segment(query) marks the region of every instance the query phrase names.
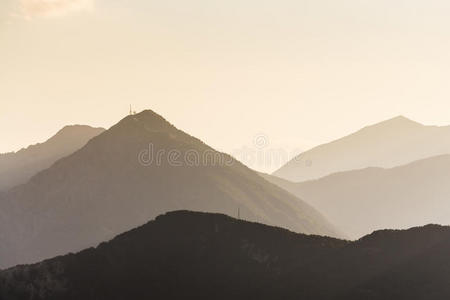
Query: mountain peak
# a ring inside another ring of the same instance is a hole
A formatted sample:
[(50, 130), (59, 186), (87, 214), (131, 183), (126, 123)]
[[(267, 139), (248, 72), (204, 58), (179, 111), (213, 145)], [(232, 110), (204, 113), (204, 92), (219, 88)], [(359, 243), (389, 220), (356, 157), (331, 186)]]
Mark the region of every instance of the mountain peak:
[(165, 119), (161, 116), (155, 112), (151, 110), (144, 110), (139, 113), (127, 116), (123, 119), (117, 124), (121, 127), (130, 128), (135, 128), (137, 127), (145, 129), (149, 131), (163, 131), (172, 130), (176, 128)]
[(392, 120), (407, 121), (411, 121), (411, 120), (403, 115), (399, 115), (390, 119)]
[(275, 176), (297, 182), (317, 179), (334, 173), (371, 167), (390, 168), (428, 157), (448, 153), (449, 144), (444, 146), (443, 141), (447, 141), (450, 134), (450, 127), (441, 127), (424, 125), (401, 115), (378, 123), (370, 125), (339, 139), (315, 147), (303, 153), (287, 163), (274, 173)]
[(397, 116), (378, 123), (371, 125), (365, 127), (355, 133), (356, 135), (361, 134), (367, 134), (367, 131), (373, 131), (379, 134), (383, 134), (389, 132), (398, 132), (402, 133), (406, 131), (415, 130), (419, 129), (424, 127), (424, 125), (408, 118), (402, 115)]
[(392, 126), (403, 126), (401, 127), (408, 126), (418, 126), (422, 127), (423, 125), (404, 116), (402, 115), (398, 115), (400, 116), (397, 116), (379, 123), (374, 125), (375, 126), (379, 125)]
[(53, 137), (59, 137), (68, 135), (79, 134), (83, 134), (95, 132), (96, 132), (100, 133), (106, 129), (104, 129), (100, 127), (92, 127), (88, 125), (79, 125), (77, 124), (73, 125), (67, 125), (65, 126), (56, 133)]
[(147, 109), (132, 115), (130, 115), (139, 118), (157, 118), (166, 121), (162, 116), (158, 114), (154, 111), (150, 109)]
[(6, 190), (18, 185), (27, 182), (33, 176), (41, 171), (46, 169), (54, 163), (65, 156), (69, 155), (83, 147), (91, 139), (101, 134), (105, 130), (102, 128), (95, 128), (85, 125), (70, 125), (64, 127), (51, 137), (44, 142), (28, 146), (16, 152), (0, 155), (0, 190)]
[[(68, 144), (72, 144), (74, 143), (78, 145), (79, 141), (83, 141), (80, 146), (85, 145), (83, 144), (91, 139), (91, 138), (101, 134), (106, 129), (100, 128), (96, 128), (86, 125), (67, 125), (61, 129), (53, 136), (47, 140), (44, 144), (61, 144), (63, 145)], [(33, 145), (28, 148), (37, 146)], [(42, 145), (41, 143), (36, 145)]]

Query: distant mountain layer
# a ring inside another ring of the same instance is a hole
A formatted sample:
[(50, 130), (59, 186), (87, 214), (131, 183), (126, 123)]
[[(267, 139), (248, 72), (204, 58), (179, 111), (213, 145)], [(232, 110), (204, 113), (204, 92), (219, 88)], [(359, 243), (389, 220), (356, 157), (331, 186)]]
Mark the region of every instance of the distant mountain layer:
[(75, 125), (71, 126), (67, 126), (62, 129), (55, 135), (45, 142), (27, 147), (16, 152), (0, 154), (0, 190), (6, 190), (15, 186), (26, 182), (34, 175), (43, 170), (49, 167), (55, 162), (61, 158), (71, 154), (82, 147), (92, 138), (103, 132), (104, 128), (94, 128), (82, 125)]
[(128, 116), (111, 128), (91, 140), (82, 148), (71, 155), (60, 160), (34, 177), (27, 183), (0, 195), (0, 268), (17, 264), (33, 262), (58, 255), (80, 250), (110, 239), (116, 235), (141, 225), (162, 213), (182, 209), (210, 212), (218, 212), (247, 219), (287, 228), (299, 232), (333, 236), (341, 236), (324, 217), (309, 205), (275, 185), (268, 182), (246, 167), (225, 154), (217, 152), (197, 139), (179, 130), (152, 111), (145, 111), (136, 115)]
[(281, 229), (234, 219), (221, 215), (178, 211), (161, 216), (143, 226), (121, 235), (95, 249), (91, 248), (78, 253), (54, 258), (34, 265), (20, 266), (0, 272), (0, 300), (43, 300), (202, 299), (277, 299), (351, 300), (420, 299), (435, 300), (450, 299), (450, 228), (433, 225), (402, 231), (378, 231), (355, 242), (350, 242), (324, 237), (297, 234)]
[(400, 229), (432, 223), (449, 225), (450, 221), (450, 155), (443, 155), (414, 162), (407, 165), (389, 169), (374, 168), (338, 173), (316, 180), (299, 183), (294, 183), (268, 175), (262, 175), (267, 179), (303, 199), (307, 199), (309, 203), (320, 211), (334, 224), (341, 229), (351, 238), (358, 238), (375, 230), (386, 228), (395, 228)]
[(391, 168), (429, 157), (445, 154), (450, 154), (450, 127), (425, 126), (403, 117), (398, 117), (381, 123), (367, 127), (355, 133), (335, 141), (314, 148), (301, 154), (276, 171), (273, 175), (295, 182), (305, 181), (320, 178), (338, 172), (374, 167)]

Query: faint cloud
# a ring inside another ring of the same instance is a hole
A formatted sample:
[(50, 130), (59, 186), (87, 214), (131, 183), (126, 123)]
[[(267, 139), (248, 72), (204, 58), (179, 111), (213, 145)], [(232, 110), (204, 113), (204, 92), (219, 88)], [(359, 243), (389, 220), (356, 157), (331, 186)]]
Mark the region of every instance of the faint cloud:
[(73, 12), (92, 11), (94, 8), (94, 0), (20, 0), (20, 5), (21, 15), (26, 18), (29, 19), (36, 17), (54, 17), (63, 16)]

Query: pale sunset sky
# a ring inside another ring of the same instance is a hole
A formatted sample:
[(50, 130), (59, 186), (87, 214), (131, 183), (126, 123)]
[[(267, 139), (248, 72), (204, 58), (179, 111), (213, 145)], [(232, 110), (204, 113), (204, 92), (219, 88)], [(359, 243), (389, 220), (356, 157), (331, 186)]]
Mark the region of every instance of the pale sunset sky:
[(270, 143), (269, 147), (302, 150), (340, 137), (366, 126), (401, 114), (424, 124), (442, 125), (450, 124), (450, 1), (442, 0), (226, 0), (165, 0), (0, 0), (0, 152), (15, 151), (30, 144), (43, 141), (67, 124), (84, 124), (108, 128), (126, 115), (131, 103), (135, 110), (152, 109), (181, 129), (199, 138), (217, 149), (230, 153), (246, 145), (251, 146), (255, 136), (265, 135)]

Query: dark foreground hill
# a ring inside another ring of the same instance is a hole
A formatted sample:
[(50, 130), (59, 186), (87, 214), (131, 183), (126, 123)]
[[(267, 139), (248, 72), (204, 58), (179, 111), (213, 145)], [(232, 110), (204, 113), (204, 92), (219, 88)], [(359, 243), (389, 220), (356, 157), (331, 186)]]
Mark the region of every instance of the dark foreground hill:
[(54, 258), (34, 265), (20, 266), (0, 272), (0, 300), (45, 300), (202, 299), (355, 299), (408, 299), (449, 299), (450, 295), (450, 228), (433, 225), (402, 231), (378, 231), (354, 243), (325, 237), (296, 234), (283, 229), (237, 220), (223, 215), (178, 211), (161, 216), (143, 226), (121, 235), (111, 241), (78, 253)]
[(92, 139), (82, 148), (71, 155), (58, 161), (49, 168), (41, 172), (25, 184), (12, 189), (0, 196), (0, 269), (18, 264), (30, 263), (94, 246), (124, 232), (141, 225), (161, 214), (172, 210), (188, 210), (223, 213), (235, 217), (239, 212), (242, 218), (290, 229), (297, 232), (334, 236), (339, 235), (322, 215), (306, 203), (266, 180), (229, 156), (215, 151), (204, 143), (180, 130), (152, 111), (144, 111), (138, 114), (126, 117), (113, 127)]
[(63, 157), (71, 154), (82, 147), (92, 138), (104, 131), (104, 128), (94, 128), (84, 125), (73, 125), (64, 127), (53, 136), (45, 142), (30, 146), (19, 151), (10, 153), (0, 154), (0, 190), (6, 190), (15, 186), (26, 182), (34, 175), (43, 170), (49, 167), (58, 160)]

